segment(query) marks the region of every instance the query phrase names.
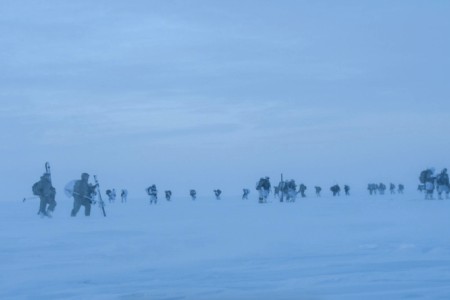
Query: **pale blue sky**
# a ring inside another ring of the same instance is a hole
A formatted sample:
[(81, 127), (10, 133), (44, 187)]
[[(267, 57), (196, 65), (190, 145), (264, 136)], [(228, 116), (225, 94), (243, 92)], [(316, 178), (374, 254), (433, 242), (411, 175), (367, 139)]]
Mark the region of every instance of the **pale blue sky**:
[(349, 183), (362, 189), (368, 181), (402, 181), (413, 185), (420, 169), (432, 165), (439, 169), (448, 163), (450, 90), (450, 1), (72, 1), (4, 1), (0, 1), (0, 154), (2, 158), (2, 189), (8, 199), (31, 194), (30, 185), (41, 176), (44, 161), (49, 160), (53, 166), (55, 183), (58, 189), (84, 171), (97, 174), (106, 187), (127, 187), (137, 196), (148, 185), (154, 183), (161, 189), (171, 188), (179, 195), (194, 187), (207, 196), (218, 186), (227, 194), (238, 194), (243, 187), (252, 187), (260, 176), (278, 177), (280, 173), (308, 184)]

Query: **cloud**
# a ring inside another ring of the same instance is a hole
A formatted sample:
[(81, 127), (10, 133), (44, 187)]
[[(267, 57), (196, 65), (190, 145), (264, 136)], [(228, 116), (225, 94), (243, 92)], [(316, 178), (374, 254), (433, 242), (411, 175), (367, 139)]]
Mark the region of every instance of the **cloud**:
[[(416, 141), (432, 141), (436, 139), (445, 146), (440, 135), (448, 129), (445, 113), (448, 109), (448, 87), (445, 83), (449, 44), (446, 39), (430, 38), (425, 31), (434, 28), (432, 36), (446, 36), (448, 20), (431, 5), (426, 6), (426, 15), (409, 5), (407, 14), (397, 14), (404, 5), (398, 4), (394, 13), (384, 4), (335, 5), (332, 10), (326, 5), (289, 1), (282, 4), (228, 1), (213, 5), (207, 1), (130, 2), (114, 1), (76, 1), (68, 2), (2, 1), (0, 5), (0, 43), (0, 118), (2, 147), (13, 152), (30, 144), (51, 152), (55, 145), (69, 152), (77, 146), (116, 146), (123, 140), (130, 147), (148, 149), (154, 144), (162, 154), (169, 147), (178, 151), (205, 148), (219, 152), (226, 147), (226, 154), (242, 152), (257, 165), (282, 152), (287, 166), (298, 153), (310, 158), (327, 153), (359, 152), (366, 154), (371, 147), (380, 150), (383, 143), (394, 149), (404, 149), (403, 144), (417, 146)], [(421, 37), (409, 29), (421, 29)], [(427, 17), (418, 26), (417, 17)]]
[[(8, 138), (19, 135), (24, 138), (34, 140), (39, 136), (39, 143), (48, 144), (68, 145), (89, 142), (99, 140), (108, 143), (113, 139), (123, 139), (132, 144), (134, 138), (138, 142), (143, 139), (154, 141), (199, 137), (213, 134), (219, 136), (234, 132), (239, 129), (239, 123), (231, 117), (226, 111), (200, 111), (194, 108), (203, 104), (199, 103), (176, 103), (169, 101), (131, 101), (123, 102), (109, 101), (87, 102), (47, 100), (48, 101), (28, 101), (22, 104), (11, 104), (2, 108), (0, 114), (4, 123), (14, 121), (16, 125), (16, 132)], [(7, 130), (3, 130), (2, 135), (9, 135)]]

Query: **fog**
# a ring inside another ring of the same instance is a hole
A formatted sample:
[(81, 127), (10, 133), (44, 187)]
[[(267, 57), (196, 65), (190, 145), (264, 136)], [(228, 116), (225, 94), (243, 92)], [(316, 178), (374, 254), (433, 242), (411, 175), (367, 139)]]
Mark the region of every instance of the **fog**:
[(51, 162), (53, 180), (59, 196), (64, 198), (62, 188), (67, 181), (79, 178), (82, 172), (97, 174), (102, 188), (128, 188), (131, 197), (141, 195), (149, 184), (156, 184), (159, 190), (172, 189), (175, 195), (187, 194), (194, 187), (200, 195), (212, 195), (212, 189), (221, 188), (225, 195), (239, 195), (245, 186), (254, 191), (255, 182), (262, 176), (270, 176), (273, 184), (278, 182), (280, 174), (311, 186), (318, 184), (327, 189), (334, 183), (351, 185), (353, 190), (363, 193), (368, 182), (403, 183), (411, 190), (417, 183), (420, 170), (432, 166), (439, 170), (448, 165), (450, 72), (450, 3), (439, 1), (379, 1), (375, 2), (343, 1), (215, 1), (1, 1), (0, 6), (0, 144), (2, 201), (20, 199), (31, 194), (31, 186), (43, 174), (45, 161)]

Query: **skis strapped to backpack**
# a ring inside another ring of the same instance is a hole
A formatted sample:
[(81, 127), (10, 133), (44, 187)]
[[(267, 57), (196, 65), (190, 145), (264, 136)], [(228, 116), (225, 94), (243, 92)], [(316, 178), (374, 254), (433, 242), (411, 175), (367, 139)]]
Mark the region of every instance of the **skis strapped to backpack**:
[(51, 171), (49, 162), (47, 162), (46, 161), (45, 166), (46, 174), (47, 172), (50, 176), (50, 184), (51, 182)]
[(94, 175), (94, 180), (97, 187), (97, 190), (99, 198), (99, 205), (102, 210), (104, 217), (106, 217), (105, 207), (104, 200), (103, 202), (101, 194), (98, 181), (96, 175)]
[(46, 172), (49, 176), (50, 181), (50, 185), (51, 185), (54, 192), (53, 195), (53, 201), (55, 201), (56, 191), (53, 186), (52, 182), (51, 173), (50, 163), (48, 162), (45, 163), (45, 168)]

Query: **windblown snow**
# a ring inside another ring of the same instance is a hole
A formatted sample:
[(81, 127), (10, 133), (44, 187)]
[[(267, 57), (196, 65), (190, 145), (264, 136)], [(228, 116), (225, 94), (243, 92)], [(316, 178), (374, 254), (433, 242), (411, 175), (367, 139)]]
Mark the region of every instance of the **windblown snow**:
[(118, 202), (106, 206), (107, 218), (103, 217), (98, 207), (93, 207), (91, 217), (85, 217), (82, 209), (76, 218), (69, 217), (72, 201), (59, 195), (58, 205), (52, 219), (42, 219), (36, 215), (38, 205), (37, 200), (4, 202), (0, 215), (0, 299), (197, 299), (450, 299), (450, 200), (424, 201), (421, 194), (374, 196), (360, 195), (299, 199), (294, 203), (280, 203), (272, 198), (270, 203), (258, 205), (255, 192), (249, 200), (225, 196), (219, 201), (212, 196), (191, 201), (186, 192), (186, 197), (174, 196), (171, 202), (160, 200), (157, 205), (149, 205), (147, 198), (131, 198), (124, 204)]

